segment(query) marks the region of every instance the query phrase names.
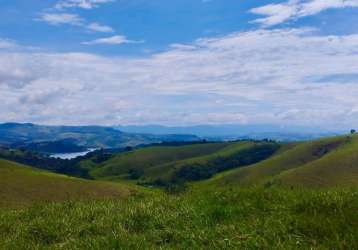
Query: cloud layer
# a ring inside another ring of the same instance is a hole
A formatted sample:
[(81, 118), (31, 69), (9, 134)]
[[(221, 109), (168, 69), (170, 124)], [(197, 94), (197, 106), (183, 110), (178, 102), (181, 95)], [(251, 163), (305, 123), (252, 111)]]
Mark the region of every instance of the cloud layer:
[(283, 29), (279, 30), (259, 30), (232, 34), (223, 37), (200, 39), (192, 44), (175, 44), (168, 51), (143, 58), (104, 57), (90, 54), (76, 53), (63, 54), (31, 52), (10, 53), (0, 49), (0, 94), (2, 101), (0, 112), (0, 121), (27, 121), (56, 124), (104, 124), (153, 123), (176, 124), (219, 123), (266, 123), (339, 126), (348, 126), (358, 122), (358, 75), (358, 65), (356, 61), (358, 53), (358, 35), (336, 36), (320, 36), (310, 29)]

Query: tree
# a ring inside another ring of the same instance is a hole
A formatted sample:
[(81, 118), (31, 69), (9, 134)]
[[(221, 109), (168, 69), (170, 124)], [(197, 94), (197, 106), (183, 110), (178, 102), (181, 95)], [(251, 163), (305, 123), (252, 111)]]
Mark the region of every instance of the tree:
[(356, 132), (356, 130), (355, 129), (351, 129), (350, 133), (353, 134), (357, 133)]

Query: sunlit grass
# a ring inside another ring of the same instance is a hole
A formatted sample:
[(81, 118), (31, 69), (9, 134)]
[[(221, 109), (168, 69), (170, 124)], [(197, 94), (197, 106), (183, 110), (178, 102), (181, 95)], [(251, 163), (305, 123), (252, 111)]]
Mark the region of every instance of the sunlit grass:
[(217, 189), (207, 187), (199, 188), (184, 194), (174, 196), (159, 192), (151, 192), (130, 197), (124, 200), (115, 200), (84, 202), (71, 202), (39, 205), (23, 210), (0, 212), (0, 245), (6, 249), (172, 249), (358, 249), (358, 189), (349, 189), (310, 191), (296, 190), (252, 188), (239, 189), (230, 187)]
[(12, 162), (0, 159), (0, 207), (4, 207), (8, 208), (28, 206), (35, 202), (64, 201), (68, 200), (91, 199), (116, 198), (125, 197), (130, 195), (138, 188), (126, 184), (92, 181), (85, 180), (52, 173), (36, 169)]

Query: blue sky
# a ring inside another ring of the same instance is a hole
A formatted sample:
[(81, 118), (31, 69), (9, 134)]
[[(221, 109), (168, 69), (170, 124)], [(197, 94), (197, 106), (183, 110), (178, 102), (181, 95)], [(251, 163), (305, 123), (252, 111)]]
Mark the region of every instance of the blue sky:
[[(122, 54), (136, 55), (145, 53), (165, 50), (171, 43), (189, 43), (201, 37), (222, 35), (241, 30), (248, 29), (254, 27), (248, 22), (254, 16), (245, 10), (255, 6), (254, 1), (249, 4), (234, 0), (220, 1), (185, 0), (177, 1), (156, 0), (152, 1), (144, 0), (122, 0), (105, 3), (92, 9), (70, 8), (63, 10), (52, 9), (60, 1), (53, 1), (5, 0), (0, 11), (1, 16), (6, 18), (0, 25), (2, 35), (19, 41), (25, 44), (30, 44), (53, 50), (68, 51), (72, 50), (99, 53), (105, 53), (109, 55)], [(81, 45), (81, 42), (105, 36), (102, 32), (95, 32), (87, 30), (81, 26), (68, 24), (58, 25), (48, 25), (48, 22), (38, 21), (44, 13), (55, 15), (65, 13), (76, 15), (85, 20), (86, 24), (95, 23), (111, 27), (114, 31), (109, 35), (125, 35), (128, 39), (146, 42), (135, 44), (123, 44), (123, 46), (95, 46), (90, 47)]]
[(0, 6), (0, 97), (4, 103), (0, 111), (0, 121), (35, 122), (49, 124), (146, 124), (187, 125), (208, 123), (283, 124), (336, 128), (348, 128), (358, 124), (358, 0), (268, 0), (262, 1), (210, 0), (1, 0)]
[[(54, 51), (70, 52), (75, 51), (98, 53), (109, 55), (141, 55), (165, 50), (173, 43), (190, 43), (197, 39), (204, 37), (219, 36), (241, 31), (256, 29), (258, 25), (251, 22), (259, 17), (248, 10), (256, 7), (274, 3), (280, 3), (280, 1), (248, 1), (226, 0), (213, 0), (209, 1), (195, 0), (168, 1), (164, 0), (119, 0), (95, 5), (89, 9), (71, 7), (58, 9), (54, 7), (62, 1), (54, 0), (35, 1), (23, 0), (3, 0), (1, 4), (0, 14), (2, 18), (0, 25), (0, 33), (2, 37), (15, 40), (20, 43)], [(320, 26), (322, 32), (329, 34), (345, 34), (357, 32), (357, 27), (346, 24), (358, 21), (357, 11), (353, 9), (336, 9), (332, 8), (318, 15), (314, 15), (298, 20), (290, 24), (284, 23), (276, 25), (280, 27)], [(130, 43), (119, 46), (85, 46), (82, 42), (116, 35), (126, 36), (129, 40), (140, 41), (140, 43)], [(64, 14), (74, 15), (83, 20), (83, 25), (74, 25), (70, 23), (52, 24), (40, 18), (46, 14), (54, 16)], [(98, 32), (82, 27), (94, 23), (111, 28), (114, 32)]]

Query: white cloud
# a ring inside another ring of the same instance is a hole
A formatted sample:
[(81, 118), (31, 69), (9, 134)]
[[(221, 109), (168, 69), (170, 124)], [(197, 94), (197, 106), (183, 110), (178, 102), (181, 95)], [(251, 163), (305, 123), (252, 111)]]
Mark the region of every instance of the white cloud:
[(92, 9), (98, 7), (102, 4), (113, 2), (116, 0), (63, 0), (56, 3), (55, 8), (56, 9), (62, 10), (68, 8), (73, 8)]
[(339, 8), (358, 7), (358, 0), (289, 0), (289, 1), (277, 4), (271, 4), (252, 9), (251, 8), (250, 12), (258, 15), (266, 16), (264, 18), (260, 18), (255, 20), (254, 22), (261, 24), (264, 26), (271, 26), (283, 23), (292, 20), (304, 17), (306, 16), (315, 15), (325, 10), (330, 9)]
[(0, 39), (0, 49), (5, 49), (16, 48), (17, 46), (16, 42), (13, 41), (8, 39)]
[(108, 26), (99, 24), (97, 23), (89, 23), (91, 24), (87, 25), (87, 29), (91, 30), (91, 31), (107, 33), (112, 33), (114, 32), (113, 28)]
[(61, 12), (68, 8), (73, 8), (92, 9), (102, 4), (106, 3), (115, 2), (115, 0), (63, 0), (56, 3), (54, 8), (47, 10), (40, 14), (40, 18), (36, 19), (42, 21), (46, 22), (51, 25), (58, 25), (67, 24), (79, 26), (91, 31), (96, 32), (108, 33), (112, 33), (115, 31), (112, 27), (100, 24), (96, 22), (89, 23), (83, 18), (77, 14), (67, 13)]
[(101, 38), (91, 41), (81, 43), (85, 45), (96, 45), (100, 44), (115, 45), (119, 45), (127, 43), (140, 43), (140, 41), (133, 41), (129, 40), (124, 36), (118, 35), (117, 35), (109, 37)]
[(40, 18), (36, 19), (36, 20), (48, 23), (48, 24), (57, 26), (62, 25), (72, 25), (80, 27), (93, 32), (108, 33), (112, 33), (115, 31), (112, 27), (100, 24), (95, 22), (87, 24), (86, 25), (86, 20), (82, 18), (78, 15), (77, 14), (65, 13), (41, 13)]
[(290, 2), (282, 4), (274, 4), (266, 5), (262, 7), (255, 8), (251, 10), (251, 13), (255, 13), (254, 14), (267, 16), (268, 17), (257, 19), (254, 22), (262, 24), (265, 26), (270, 26), (282, 23), (296, 16), (298, 10), (296, 4), (294, 4)]
[(37, 20), (43, 21), (51, 25), (58, 25), (67, 24), (79, 26), (82, 26), (84, 21), (81, 17), (76, 14), (64, 13), (42, 13), (39, 19)]
[(261, 30), (237, 33), (222, 37), (202, 39), (185, 46), (175, 45), (167, 51), (147, 58), (130, 58), (108, 57), (79, 53), (58, 54), (27, 52), (12, 53), (0, 51), (0, 98), (2, 102), (0, 109), (0, 121), (26, 121), (57, 124), (85, 124), (152, 123), (175, 124), (222, 123), (260, 123), (295, 124), (331, 127), (350, 127), (358, 122), (358, 74), (358, 65), (356, 59), (358, 52), (358, 35), (336, 36), (322, 36), (309, 29), (286, 29), (284, 30)]

